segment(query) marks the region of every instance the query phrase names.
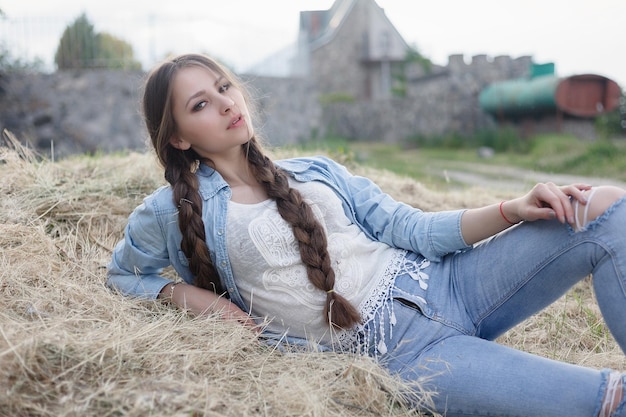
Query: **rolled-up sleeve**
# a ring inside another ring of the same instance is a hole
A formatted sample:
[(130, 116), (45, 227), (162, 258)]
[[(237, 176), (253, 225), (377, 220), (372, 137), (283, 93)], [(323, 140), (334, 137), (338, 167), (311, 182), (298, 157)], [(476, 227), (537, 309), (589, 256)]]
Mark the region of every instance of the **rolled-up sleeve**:
[(107, 282), (108, 286), (119, 291), (125, 295), (151, 299), (155, 299), (165, 285), (172, 281), (160, 276), (161, 271), (170, 264), (167, 248), (167, 243), (157, 218), (149, 202), (145, 200), (130, 216), (124, 233), (124, 237), (116, 246), (113, 252), (111, 261), (108, 265), (108, 277)]
[(409, 205), (395, 200), (389, 195), (385, 193), (373, 182), (367, 178), (350, 174), (345, 169), (338, 171), (340, 175), (339, 181), (348, 191), (356, 220), (366, 232), (370, 233), (372, 237), (391, 246), (416, 252), (433, 261), (439, 261), (444, 255), (469, 247), (462, 237), (461, 228), (461, 218), (465, 210), (460, 210), (433, 212), (425, 212)]

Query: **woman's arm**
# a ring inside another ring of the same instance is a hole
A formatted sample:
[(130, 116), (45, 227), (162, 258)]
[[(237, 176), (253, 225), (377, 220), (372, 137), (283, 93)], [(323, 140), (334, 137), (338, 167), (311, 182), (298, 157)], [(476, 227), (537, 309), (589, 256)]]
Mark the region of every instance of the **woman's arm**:
[(557, 186), (552, 183), (539, 183), (525, 195), (509, 201), (480, 208), (466, 210), (461, 219), (461, 229), (464, 240), (469, 244), (474, 244), (495, 234), (509, 227), (513, 224), (523, 221), (533, 221), (543, 219), (547, 220), (556, 218), (563, 223), (574, 224), (575, 220), (571, 200), (576, 199), (582, 204), (587, 204), (582, 191), (590, 189), (590, 185), (576, 184), (564, 186)]
[(422, 255), (432, 261), (438, 261), (446, 254), (468, 247), (462, 236), (460, 224), (463, 210), (451, 210), (435, 212), (426, 212), (402, 202), (397, 201), (388, 194), (382, 191), (378, 185), (368, 178), (351, 174), (344, 166), (325, 158), (317, 158), (316, 163), (325, 175), (331, 179), (330, 183), (344, 200), (344, 207), (346, 214), (370, 238), (397, 248), (413, 251)]
[(188, 311), (192, 314), (198, 316), (203, 315), (218, 314), (221, 319), (228, 320), (236, 320), (245, 325), (252, 328), (257, 328), (256, 324), (252, 318), (238, 307), (227, 299), (218, 295), (211, 291), (183, 283), (168, 283), (161, 291), (158, 298), (164, 301), (168, 301), (180, 308)]
[[(257, 326), (251, 317), (227, 299), (207, 290), (184, 283), (174, 283), (169, 279), (161, 275), (164, 268), (173, 264), (170, 254), (180, 250), (179, 245), (173, 251), (171, 246), (176, 245), (178, 225), (170, 222), (165, 225), (171, 229), (164, 229), (157, 213), (167, 219), (175, 214), (177, 208), (158, 204), (158, 200), (167, 202), (171, 201), (171, 195), (160, 196), (156, 193), (147, 198), (131, 214), (124, 232), (124, 236), (114, 249), (111, 260), (107, 267), (108, 285), (125, 295), (142, 298), (157, 299), (171, 303), (195, 315), (219, 314), (220, 318), (236, 320), (251, 327)], [(177, 271), (184, 279), (187, 274), (187, 282), (191, 281), (190, 272), (179, 265)]]

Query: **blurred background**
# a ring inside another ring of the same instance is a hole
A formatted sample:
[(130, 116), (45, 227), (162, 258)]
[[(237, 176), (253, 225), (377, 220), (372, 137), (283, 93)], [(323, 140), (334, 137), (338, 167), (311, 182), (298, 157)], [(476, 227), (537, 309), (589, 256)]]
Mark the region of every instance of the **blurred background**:
[[(53, 2), (46, 0), (11, 1), (1, 0), (0, 7), (5, 16), (0, 23), (0, 38), (17, 57), (27, 60), (41, 59), (47, 69), (52, 69), (54, 53), (65, 28), (84, 12), (93, 25), (96, 32), (104, 32), (127, 42), (132, 46), (135, 58), (147, 69), (167, 54), (194, 51), (206, 52), (219, 57), (239, 71), (246, 71), (271, 54), (296, 43), (300, 24), (300, 11), (326, 10), (332, 7), (334, 0), (231, 0), (226, 2), (213, 0), (148, 1), (144, 0), (125, 1), (61, 0)], [(538, 62), (555, 61), (562, 76), (590, 72), (607, 76), (622, 85), (626, 82), (626, 58), (621, 50), (623, 39), (626, 5), (621, 0), (558, 0), (548, 1), (532, 0), (516, 3), (506, 3), (495, 0), (444, 0), (433, 2), (394, 0), (377, 0), (378, 4), (398, 31), (408, 43), (437, 64), (444, 64), (451, 54), (533, 56)]]
[[(0, 3), (0, 128), (9, 130), (42, 153), (57, 157), (73, 154), (145, 149), (146, 137), (140, 114), (141, 85), (146, 71), (171, 54), (194, 52), (209, 54), (235, 71), (252, 89), (257, 111), (256, 127), (268, 144), (282, 146), (332, 147), (364, 160), (414, 149), (440, 149), (467, 151), (462, 160), (478, 154), (481, 164), (508, 153), (520, 159), (526, 154), (536, 168), (558, 170), (580, 165), (580, 157), (591, 152), (623, 161), (626, 126), (626, 101), (623, 96), (626, 56), (622, 50), (625, 4), (620, 0), (527, 1), (509, 5), (497, 0), (418, 2), (398, 0), (315, 0), (150, 1), (29, 0)], [(578, 149), (569, 162), (556, 164), (542, 159), (550, 145), (561, 156), (564, 149)], [(539, 136), (552, 135), (548, 143), (533, 154)], [(621, 162), (611, 164), (613, 172), (626, 172)], [(393, 168), (402, 165), (395, 159), (387, 164)]]

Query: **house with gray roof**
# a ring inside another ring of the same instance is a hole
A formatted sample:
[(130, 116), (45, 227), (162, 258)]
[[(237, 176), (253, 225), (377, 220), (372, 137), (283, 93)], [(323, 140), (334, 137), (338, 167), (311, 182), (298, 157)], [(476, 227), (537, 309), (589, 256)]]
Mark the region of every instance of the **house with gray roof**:
[(406, 59), (409, 46), (386, 15), (383, 9), (373, 0), (336, 0), (329, 10), (300, 11), (299, 35), (292, 45), (278, 52), (250, 70), (254, 74), (267, 76), (311, 78), (319, 94), (339, 94), (356, 100), (382, 98), (390, 96), (393, 85), (393, 73)]

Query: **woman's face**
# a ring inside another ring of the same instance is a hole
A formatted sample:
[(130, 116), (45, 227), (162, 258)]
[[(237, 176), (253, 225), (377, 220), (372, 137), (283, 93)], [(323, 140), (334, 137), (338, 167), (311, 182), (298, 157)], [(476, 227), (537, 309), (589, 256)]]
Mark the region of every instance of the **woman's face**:
[(198, 66), (184, 67), (177, 71), (172, 82), (172, 110), (176, 128), (174, 135), (170, 138), (170, 142), (174, 147), (184, 150), (192, 148), (200, 155), (211, 159), (235, 152), (240, 152), (240, 146), (250, 140), (253, 135), (253, 130), (248, 109), (241, 91), (232, 85), (230, 81), (210, 69)]

